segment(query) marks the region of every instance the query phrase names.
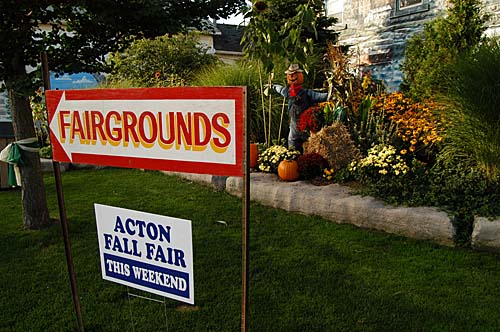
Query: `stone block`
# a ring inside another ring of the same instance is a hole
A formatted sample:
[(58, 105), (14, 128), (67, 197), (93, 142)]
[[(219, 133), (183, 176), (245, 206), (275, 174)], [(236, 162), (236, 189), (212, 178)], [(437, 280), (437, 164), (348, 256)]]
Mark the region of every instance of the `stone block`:
[(471, 244), (474, 249), (481, 250), (486, 250), (491, 251), (500, 252), (500, 219), (492, 220), (482, 217), (475, 217), (474, 222), (472, 235), (471, 240)]

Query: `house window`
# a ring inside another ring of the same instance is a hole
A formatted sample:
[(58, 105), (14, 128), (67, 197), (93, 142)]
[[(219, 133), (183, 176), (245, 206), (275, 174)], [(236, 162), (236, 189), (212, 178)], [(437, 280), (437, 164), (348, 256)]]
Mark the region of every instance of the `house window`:
[(326, 0), (326, 15), (329, 17), (335, 17), (337, 20), (337, 24), (342, 24), (343, 22), (344, 4), (344, 0)]
[(395, 7), (392, 13), (391, 17), (394, 18), (402, 16), (409, 15), (421, 12), (428, 11), (430, 8), (429, 4), (429, 0), (395, 0)]
[(402, 9), (407, 8), (413, 6), (421, 5), (424, 2), (421, 0), (399, 0), (399, 9)]

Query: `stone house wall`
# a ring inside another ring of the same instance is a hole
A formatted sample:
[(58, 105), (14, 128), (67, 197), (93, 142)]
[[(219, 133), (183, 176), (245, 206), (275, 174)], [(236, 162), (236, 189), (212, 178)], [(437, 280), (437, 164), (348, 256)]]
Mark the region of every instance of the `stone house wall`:
[[(371, 71), (375, 78), (383, 80), (391, 92), (397, 90), (402, 80), (402, 75), (399, 68), (404, 56), (405, 43), (414, 33), (422, 31), (424, 23), (446, 13), (446, 9), (448, 4), (446, 0), (326, 0), (327, 15), (337, 17), (339, 22), (334, 28), (340, 32), (339, 40), (342, 45), (349, 45), (352, 53), (353, 64), (361, 70)], [(484, 4), (485, 10), (490, 13), (491, 17), (486, 34), (492, 36), (500, 35), (500, 0), (485, 0)]]

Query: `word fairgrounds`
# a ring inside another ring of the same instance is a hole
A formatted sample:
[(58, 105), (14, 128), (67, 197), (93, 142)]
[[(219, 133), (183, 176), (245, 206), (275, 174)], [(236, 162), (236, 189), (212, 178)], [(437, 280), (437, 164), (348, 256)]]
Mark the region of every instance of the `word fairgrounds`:
[(151, 148), (157, 146), (165, 150), (205, 151), (208, 147), (216, 153), (224, 153), (231, 144), (232, 137), (228, 129), (231, 124), (230, 118), (227, 114), (220, 112), (209, 115), (201, 112), (151, 111), (146, 110), (138, 114), (134, 112), (125, 110), (121, 111), (115, 110), (106, 111), (90, 110), (83, 111), (75, 110), (60, 110), (57, 117), (59, 132), (59, 139), (61, 143), (88, 145), (96, 145), (98, 141), (103, 146), (109, 144), (114, 146)]

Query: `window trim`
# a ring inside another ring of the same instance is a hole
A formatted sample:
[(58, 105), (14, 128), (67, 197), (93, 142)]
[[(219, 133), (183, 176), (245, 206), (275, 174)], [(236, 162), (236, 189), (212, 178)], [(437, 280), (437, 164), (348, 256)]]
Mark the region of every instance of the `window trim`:
[[(345, 9), (344, 11), (345, 0), (329, 0), (332, 1), (341, 1), (342, 3), (342, 11), (334, 13), (331, 15), (328, 11), (328, 0), (325, 0), (325, 16), (330, 17), (336, 17), (338, 20), (338, 22), (334, 24), (337, 25), (343, 25), (344, 19), (344, 15)], [(339, 18), (338, 16), (340, 16), (340, 20)]]
[(431, 9), (430, 8), (429, 0), (422, 0), (420, 4), (416, 4), (408, 6), (404, 8), (400, 8), (400, 6), (401, 0), (394, 0), (394, 9), (391, 14), (391, 18), (396, 18), (409, 15), (427, 11)]

